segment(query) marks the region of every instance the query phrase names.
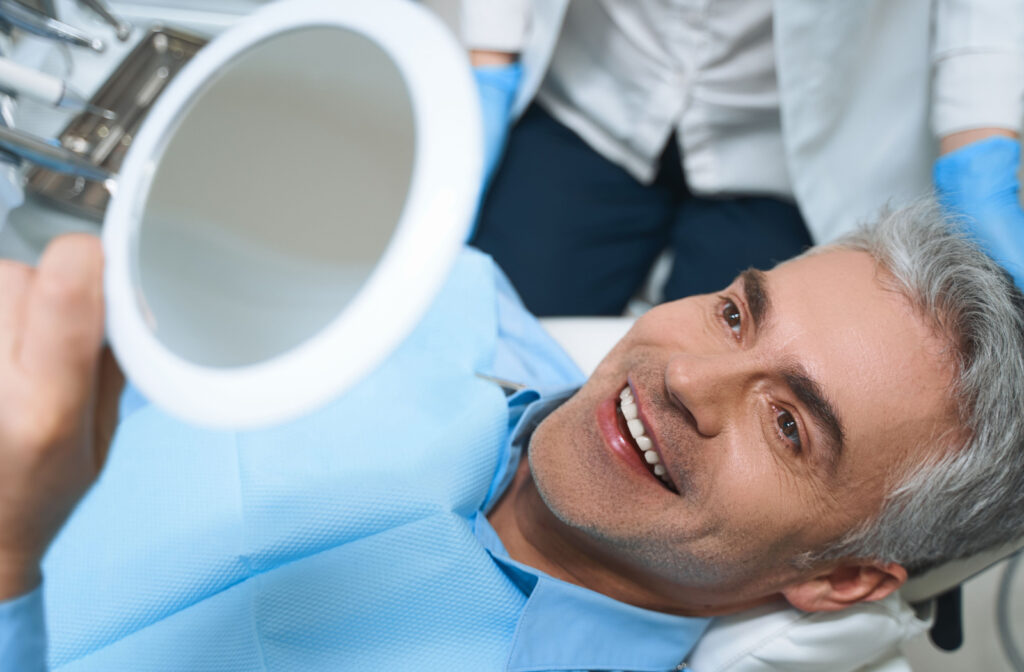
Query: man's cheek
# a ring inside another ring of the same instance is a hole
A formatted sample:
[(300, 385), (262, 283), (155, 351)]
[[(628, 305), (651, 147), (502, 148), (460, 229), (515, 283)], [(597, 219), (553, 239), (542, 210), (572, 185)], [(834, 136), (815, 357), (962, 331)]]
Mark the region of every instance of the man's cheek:
[(721, 526), (732, 529), (740, 536), (757, 533), (776, 527), (793, 513), (793, 508), (799, 508), (792, 495), (797, 485), (787, 476), (771, 466), (754, 459), (738, 459), (709, 467), (709, 480), (702, 484), (698, 479), (699, 506), (706, 508), (709, 516), (722, 521)]
[(636, 325), (632, 330), (618, 342), (600, 362), (591, 376), (591, 380), (599, 380), (606, 384), (616, 383), (625, 383), (627, 374), (643, 365), (655, 360), (657, 344), (650, 339), (645, 337), (643, 332), (638, 333)]

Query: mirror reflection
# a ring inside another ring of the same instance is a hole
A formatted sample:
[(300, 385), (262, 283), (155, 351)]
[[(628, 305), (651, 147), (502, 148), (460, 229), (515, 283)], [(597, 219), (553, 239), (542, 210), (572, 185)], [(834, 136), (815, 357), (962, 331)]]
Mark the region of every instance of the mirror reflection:
[(384, 251), (399, 220), (410, 182), (414, 149), (414, 125), (408, 89), (391, 59), (370, 39), (340, 28), (308, 28), (275, 36), (241, 54), (198, 94), (171, 135), (159, 162), (142, 217), (136, 265), (141, 296), (157, 338), (171, 351), (196, 364), (212, 367), (234, 367), (258, 363), (281, 354), (313, 336), (335, 318), (361, 286)]

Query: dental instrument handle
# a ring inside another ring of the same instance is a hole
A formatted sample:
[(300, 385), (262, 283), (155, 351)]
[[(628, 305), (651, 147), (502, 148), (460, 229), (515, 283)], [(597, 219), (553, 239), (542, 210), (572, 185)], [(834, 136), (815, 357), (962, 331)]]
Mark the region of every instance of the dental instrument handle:
[(113, 119), (116, 115), (112, 112), (91, 105), (82, 95), (70, 88), (64, 80), (28, 67), (6, 58), (0, 57), (0, 89), (17, 96), (25, 96), (53, 106), (79, 111), (86, 110), (107, 119)]
[(43, 13), (52, 18), (59, 20), (55, 3), (55, 0), (40, 0), (41, 10)]
[(131, 31), (131, 25), (112, 14), (106, 5), (100, 0), (78, 0), (79, 4), (89, 9), (99, 16), (102, 20), (114, 28), (117, 39), (123, 42), (129, 38)]
[(16, 0), (21, 4), (55, 19), (59, 19), (55, 4), (55, 0)]
[(115, 181), (115, 174), (97, 166), (84, 157), (59, 145), (53, 144), (40, 137), (0, 125), (0, 148), (25, 160), (58, 172), (66, 173), (105, 183), (111, 186)]
[(44, 102), (56, 105), (64, 93), (64, 82), (58, 78), (20, 64), (7, 58), (0, 58), (0, 89), (17, 96), (26, 96)]
[(94, 38), (70, 25), (40, 13), (11, 0), (0, 0), (0, 19), (18, 29), (43, 37), (91, 49), (97, 52), (103, 52), (105, 45), (102, 40)]

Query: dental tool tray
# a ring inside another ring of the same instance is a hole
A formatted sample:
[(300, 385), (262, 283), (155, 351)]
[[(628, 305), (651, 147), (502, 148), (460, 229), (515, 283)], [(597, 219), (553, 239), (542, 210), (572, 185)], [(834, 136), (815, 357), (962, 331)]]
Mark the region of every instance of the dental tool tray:
[[(131, 141), (152, 105), (170, 81), (208, 40), (170, 28), (154, 27), (142, 39), (92, 97), (89, 102), (98, 107), (113, 111), (117, 118), (111, 121), (89, 112), (83, 112), (72, 119), (58, 137), (64, 147), (87, 157), (95, 164), (116, 174), (119, 170)], [(48, 205), (91, 220), (102, 221), (111, 195), (102, 183), (37, 167), (29, 172), (26, 190), (37, 199)]]

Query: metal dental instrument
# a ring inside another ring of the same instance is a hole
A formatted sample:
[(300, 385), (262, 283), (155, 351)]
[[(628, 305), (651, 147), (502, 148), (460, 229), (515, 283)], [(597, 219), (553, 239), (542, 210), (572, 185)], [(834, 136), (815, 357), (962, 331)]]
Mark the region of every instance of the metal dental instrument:
[(131, 25), (111, 13), (106, 5), (100, 0), (78, 0), (79, 4), (91, 10), (95, 13), (114, 29), (117, 39), (123, 42), (129, 38), (131, 31)]
[(479, 372), (475, 372), (475, 376), (483, 380), (497, 384), (503, 391), (507, 397), (521, 390), (526, 389), (527, 386), (523, 384), (510, 381)]
[[(59, 144), (115, 175), (121, 168), (126, 155), (147, 114), (166, 86), (207, 41), (203, 38), (170, 28), (160, 27), (145, 31), (129, 54), (89, 98), (92, 104), (117, 114), (116, 120), (111, 122), (89, 114), (76, 115), (58, 135)], [(60, 173), (41, 167), (27, 170), (25, 190), (36, 201), (79, 217), (97, 222), (102, 222), (111, 194), (112, 179), (101, 183), (65, 171)]]
[[(14, 112), (15, 102), (13, 97), (9, 95), (0, 95), (0, 126), (7, 128), (14, 126)], [(21, 158), (9, 152), (0, 149), (0, 163), (17, 167), (21, 165)], [(4, 56), (4, 49), (0, 46), (0, 57)]]
[(42, 37), (68, 43), (77, 46), (87, 47), (97, 52), (102, 52), (105, 47), (103, 41), (92, 37), (75, 27), (52, 18), (18, 3), (13, 0), (0, 0), (0, 20), (7, 23), (16, 28)]
[(55, 0), (37, 0), (41, 6), (41, 11), (52, 18), (59, 20), (56, 7)]
[(62, 173), (67, 173), (102, 182), (114, 181), (115, 175), (111, 172), (97, 166), (88, 159), (59, 145), (51, 143), (37, 136), (0, 125), (0, 148), (20, 158)]
[(38, 11), (54, 19), (59, 19), (54, 0), (16, 0), (21, 4)]
[(16, 95), (28, 97), (53, 106), (79, 111), (88, 111), (110, 121), (116, 117), (114, 113), (91, 104), (82, 95), (70, 88), (64, 80), (27, 67), (9, 59), (0, 57), (0, 90)]

